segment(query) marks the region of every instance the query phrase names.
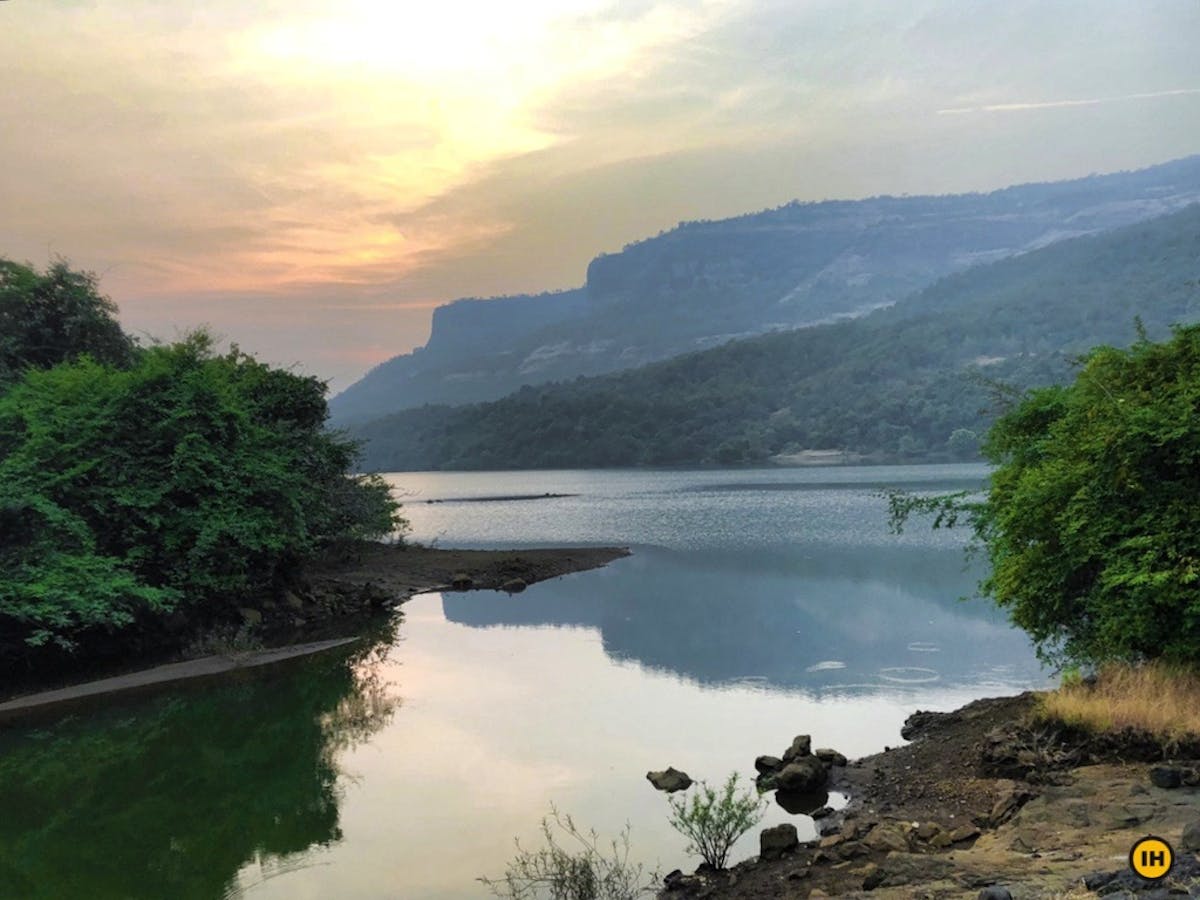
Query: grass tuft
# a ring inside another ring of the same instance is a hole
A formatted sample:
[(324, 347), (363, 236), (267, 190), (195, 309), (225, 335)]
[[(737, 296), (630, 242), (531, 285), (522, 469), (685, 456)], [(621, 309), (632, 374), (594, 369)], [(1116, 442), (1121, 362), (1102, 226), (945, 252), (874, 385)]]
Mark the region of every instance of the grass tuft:
[(1118, 731), (1127, 728), (1139, 730), (1170, 741), (1200, 736), (1200, 672), (1159, 662), (1135, 666), (1115, 664), (1104, 667), (1094, 679), (1064, 678), (1063, 686), (1043, 697), (1037, 717), (1045, 721), (1057, 721), (1094, 732)]

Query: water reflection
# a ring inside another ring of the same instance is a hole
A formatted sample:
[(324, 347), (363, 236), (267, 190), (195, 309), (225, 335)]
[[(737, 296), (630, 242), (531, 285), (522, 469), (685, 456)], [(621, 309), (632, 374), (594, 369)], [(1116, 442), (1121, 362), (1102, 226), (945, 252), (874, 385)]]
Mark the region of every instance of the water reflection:
[(988, 603), (959, 599), (972, 591), (978, 573), (965, 568), (961, 551), (831, 547), (779, 548), (729, 554), (681, 552), (643, 546), (633, 555), (586, 579), (564, 579), (525, 594), (444, 594), (443, 610), (448, 620), (476, 627), (524, 625), (582, 626), (597, 629), (609, 656), (677, 674), (706, 685), (738, 684), (766, 689), (793, 688), (866, 692), (943, 682), (957, 685), (1012, 681), (1037, 677), (1037, 667), (1024, 634), (1014, 631)]
[(368, 738), (389, 722), (397, 702), (379, 676), (378, 661), (392, 640), (391, 626), (371, 642), (286, 665), (283, 670), (109, 707), (93, 715), (76, 715), (47, 726), (25, 726), (0, 732), (0, 896), (27, 898), (211, 898), (241, 896), (237, 873), (251, 860), (278, 871), (305, 866), (305, 854), (340, 841), (337, 755)]

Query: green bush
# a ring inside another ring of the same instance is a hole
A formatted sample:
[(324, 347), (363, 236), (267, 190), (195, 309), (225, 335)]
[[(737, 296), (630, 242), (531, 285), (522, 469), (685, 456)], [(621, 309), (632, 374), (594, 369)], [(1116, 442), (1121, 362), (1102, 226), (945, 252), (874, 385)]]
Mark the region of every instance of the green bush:
[(981, 588), (1033, 637), (1044, 659), (1080, 663), (1161, 658), (1171, 662), (1200, 663), (1200, 326), (1177, 327), (1171, 340), (1157, 344), (1143, 338), (1126, 351), (1103, 346), (1089, 353), (1072, 384), (1030, 391), (997, 420), (984, 441), (983, 452), (996, 467), (985, 499), (959, 495), (928, 498), (893, 496), (891, 509), (898, 524), (912, 511), (936, 512), (935, 524), (952, 524), (961, 517), (970, 523), (992, 566)]
[(117, 630), (181, 606), (213, 620), (253, 595), (278, 591), (307, 557), (336, 539), (384, 536), (401, 528), (397, 505), (379, 478), (346, 476), (357, 454), (354, 443), (325, 430), (324, 383), (264, 365), (235, 349), (218, 355), (209, 336), (199, 332), (176, 344), (141, 350), (127, 369), (106, 365), (87, 356), (43, 371), (31, 370), (0, 399), (0, 630), (35, 646), (49, 641), (68, 646), (89, 629)]
[(689, 840), (688, 853), (699, 853), (705, 863), (718, 870), (725, 868), (729, 852), (738, 839), (757, 824), (764, 814), (765, 802), (751, 791), (737, 791), (738, 776), (736, 772), (730, 775), (719, 794), (702, 781), (698, 789), (683, 800), (669, 799), (671, 810), (670, 825)]

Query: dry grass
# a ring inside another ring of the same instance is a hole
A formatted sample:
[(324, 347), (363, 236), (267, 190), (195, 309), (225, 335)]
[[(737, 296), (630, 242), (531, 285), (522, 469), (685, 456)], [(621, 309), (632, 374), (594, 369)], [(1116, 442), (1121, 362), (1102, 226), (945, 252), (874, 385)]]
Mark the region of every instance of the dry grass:
[(1064, 685), (1043, 697), (1039, 718), (1055, 720), (1094, 731), (1118, 730), (1130, 727), (1170, 740), (1200, 736), (1200, 672), (1154, 663), (1139, 666), (1113, 665), (1102, 669), (1093, 685), (1079, 680), (1064, 681)]

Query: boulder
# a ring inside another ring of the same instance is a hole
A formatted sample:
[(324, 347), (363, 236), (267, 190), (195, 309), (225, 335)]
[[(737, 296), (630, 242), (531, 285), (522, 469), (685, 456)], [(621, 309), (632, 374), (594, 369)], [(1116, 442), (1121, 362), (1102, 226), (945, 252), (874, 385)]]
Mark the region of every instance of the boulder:
[(687, 774), (669, 766), (666, 770), (648, 772), (646, 777), (657, 790), (672, 793), (689, 788), (694, 782)]
[(886, 877), (885, 870), (874, 864), (869, 864), (862, 872), (863, 877), (862, 886), (863, 890), (867, 891), (871, 891), (880, 886)]
[(784, 765), (782, 759), (769, 755), (763, 755), (756, 758), (754, 762), (755, 769), (761, 774), (767, 774), (774, 773), (781, 769)]
[(251, 608), (240, 608), (239, 612), (246, 626), (253, 627), (260, 625), (263, 620), (263, 615), (259, 610)]
[(845, 767), (848, 763), (847, 758), (841, 753), (835, 750), (828, 748), (820, 748), (814, 751), (815, 756), (828, 766), (832, 766)]
[(981, 833), (980, 829), (974, 825), (964, 824), (956, 828), (950, 832), (949, 836), (952, 843), (961, 843), (979, 837)]
[(828, 772), (822, 763), (814, 757), (800, 757), (784, 766), (775, 777), (779, 789), (794, 793), (814, 793), (824, 788), (828, 780)]
[(890, 825), (878, 825), (870, 831), (864, 839), (864, 843), (869, 847), (875, 850), (885, 851), (907, 852), (909, 848), (907, 839), (899, 829)]
[(1191, 822), (1183, 828), (1180, 844), (1181, 850), (1189, 852), (1200, 851), (1200, 820), (1196, 820)]
[(450, 582), (452, 588), (459, 591), (468, 590), (472, 588), (474, 584), (473, 578), (468, 574), (460, 572), (452, 575)]
[(522, 578), (514, 578), (504, 582), (501, 586), (501, 590), (511, 594), (522, 592), (528, 585)]
[(304, 601), (295, 593), (287, 590), (284, 594), (284, 601), (288, 607), (297, 612), (302, 612), (304, 609)]
[(798, 831), (793, 824), (785, 823), (760, 831), (760, 857), (764, 859), (777, 859), (795, 850), (799, 847)]
[(1011, 892), (1006, 888), (994, 885), (985, 888), (978, 894), (978, 900), (1013, 900)]
[(811, 737), (808, 735), (797, 735), (790, 746), (783, 754), (782, 761), (785, 764), (797, 759), (807, 757), (811, 755)]

